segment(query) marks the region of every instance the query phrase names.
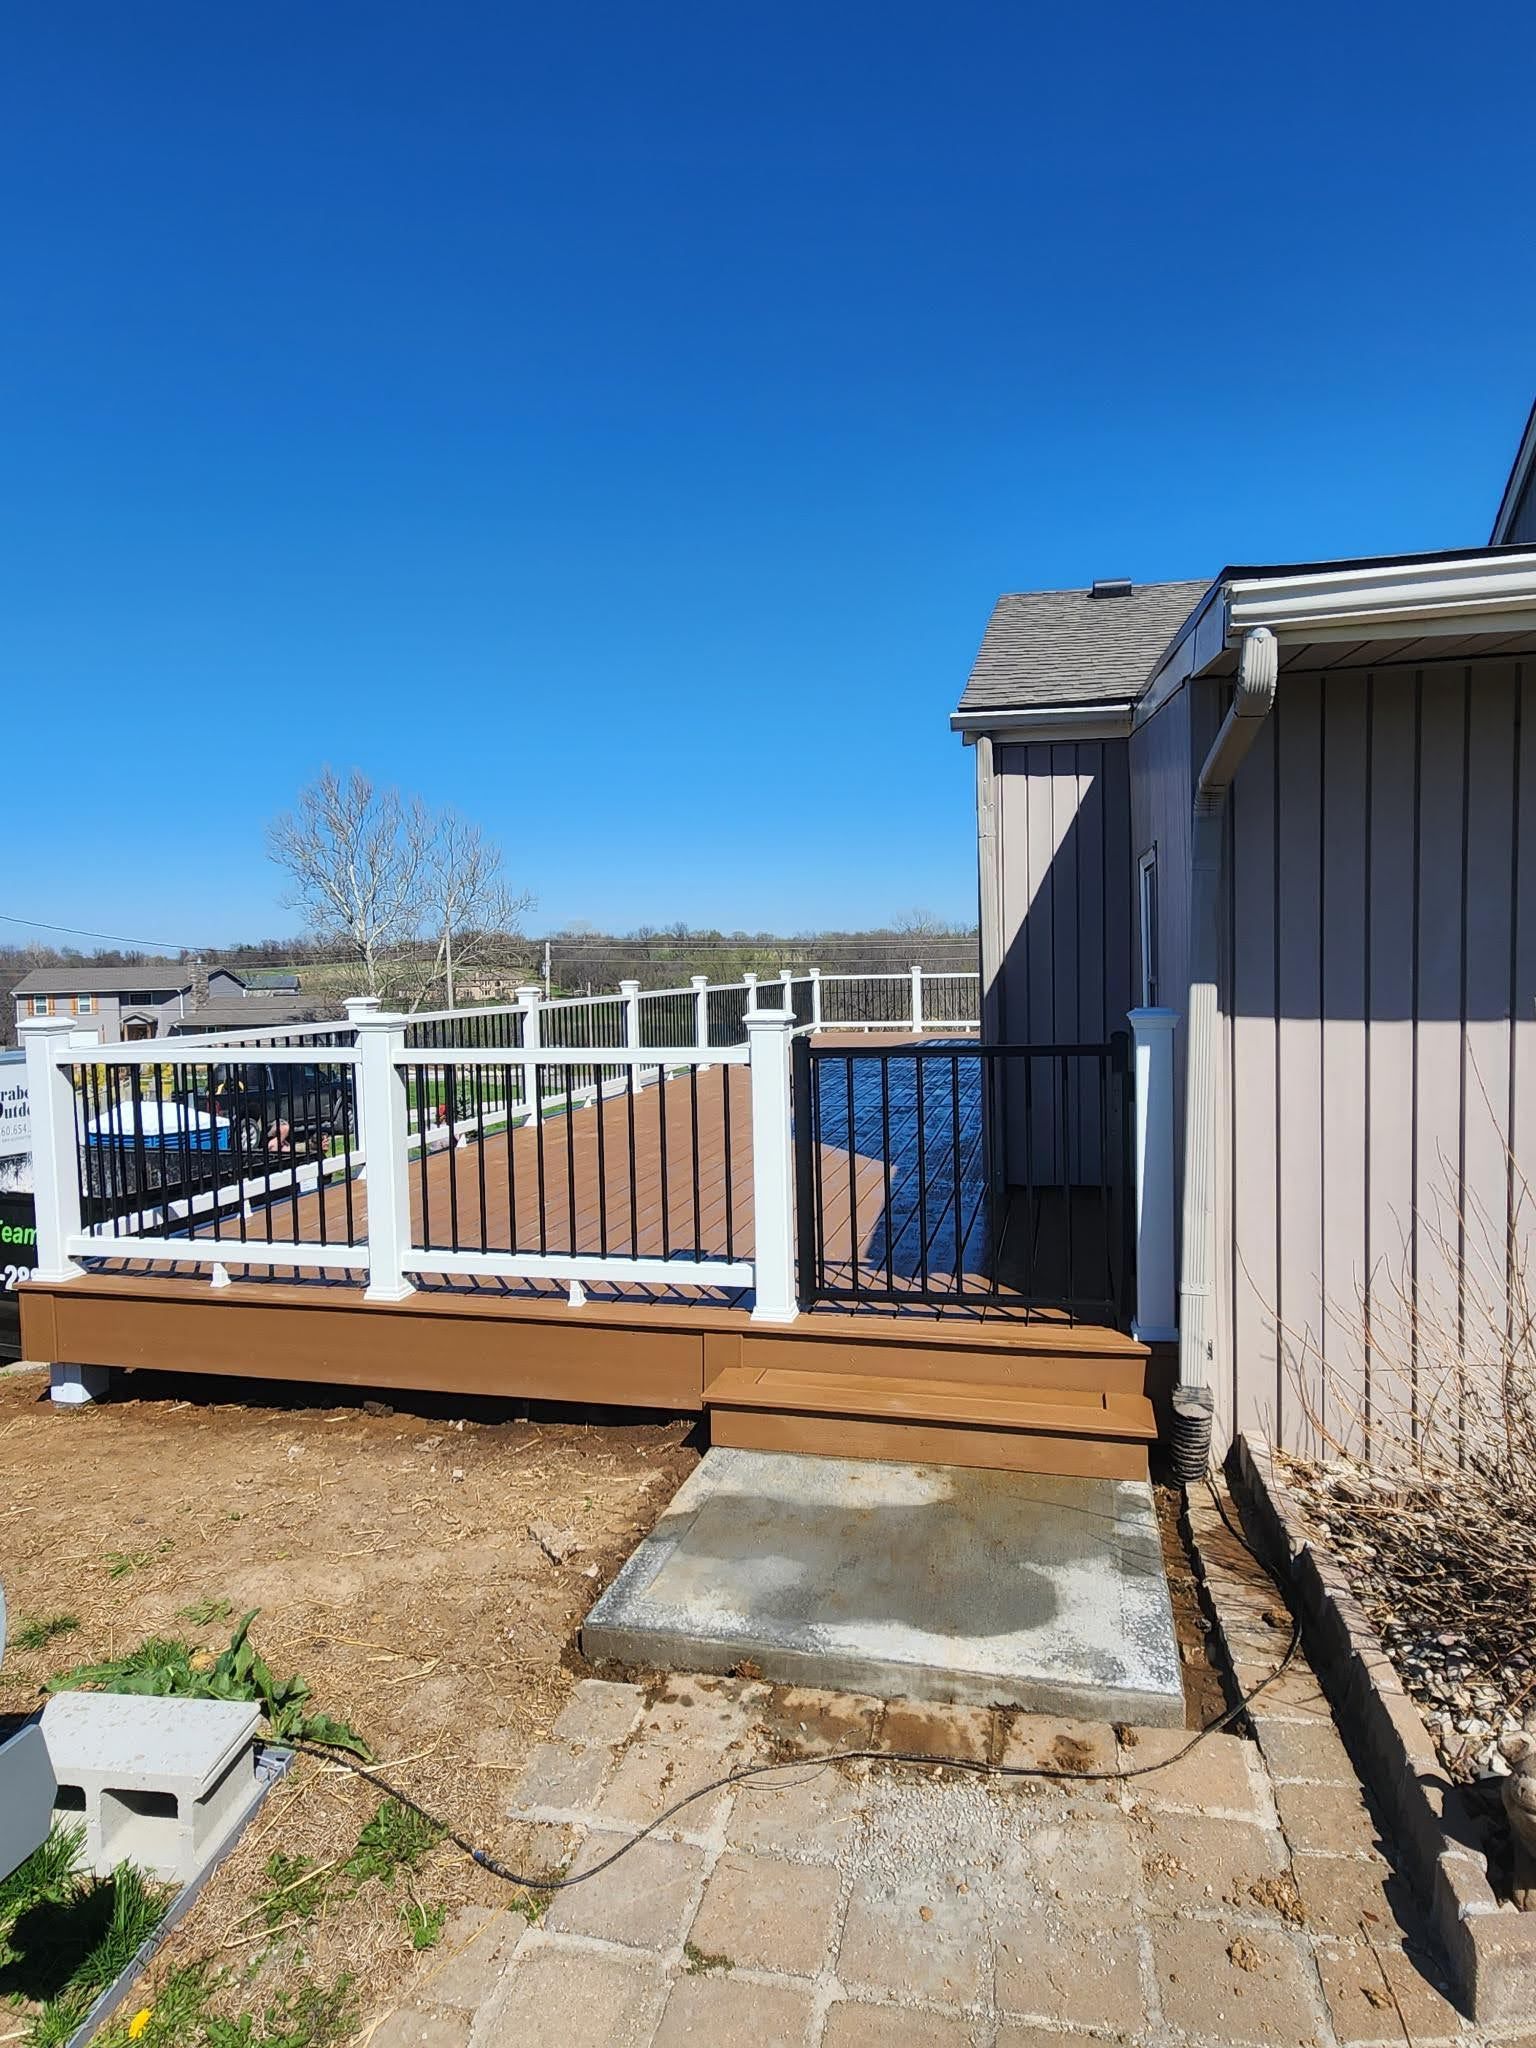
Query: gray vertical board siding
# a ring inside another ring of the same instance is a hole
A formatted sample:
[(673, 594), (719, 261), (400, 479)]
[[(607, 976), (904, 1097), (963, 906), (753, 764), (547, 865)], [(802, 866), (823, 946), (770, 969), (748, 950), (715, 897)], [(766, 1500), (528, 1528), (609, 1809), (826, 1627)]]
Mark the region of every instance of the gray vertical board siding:
[(1510, 544), (1536, 544), (1536, 467), (1528, 477), (1504, 540)]
[(1461, 1150), (1463, 1038), (1462, 977), (1467, 671), (1455, 667), (1426, 669), (1420, 675), (1418, 878), (1417, 980), (1414, 1059), (1414, 1216), (1412, 1251), (1416, 1327), (1410, 1363), (1417, 1408), (1438, 1403), (1450, 1391), (1441, 1385), (1447, 1323), (1454, 1329), (1458, 1277), (1447, 1239), (1453, 1237), (1454, 1179)]
[(1328, 1362), (1311, 1403), (1324, 1444), (1356, 1456), (1364, 1447), (1366, 1384), (1362, 1328), (1366, 1232), (1366, 978), (1368, 851), (1366, 840), (1367, 678), (1353, 673), (1330, 677), (1321, 692), (1321, 836), (1319, 909), (1321, 950), (1321, 1085), (1318, 1126), (1322, 1151), (1320, 1234), (1322, 1267), (1319, 1355)]
[(1278, 961), (1277, 1015), (1279, 1020), (1277, 1129), (1279, 1198), (1276, 1303), (1285, 1371), (1278, 1392), (1282, 1432), (1309, 1449), (1317, 1449), (1316, 1428), (1308, 1413), (1322, 1334), (1322, 1152), (1321, 955), (1323, 722), (1321, 681), (1315, 677), (1286, 678), (1285, 714), (1276, 727), (1280, 791)]
[[(996, 746), (993, 813), (1000, 898), (999, 993), (995, 1011), (1000, 1039), (1015, 1044), (1102, 1043), (1124, 1026), (1131, 1000), (1130, 891), (1125, 832), (1129, 773), (1126, 741), (1110, 740)], [(1037, 1072), (1027, 1129), (1021, 1077), (1012, 1073), (1007, 1115), (1009, 1178), (1017, 1184), (1059, 1178), (1066, 1167), (1080, 1180), (1098, 1181), (1100, 1136), (1096, 1101), (1077, 1124), (1070, 1160), (1062, 1158), (1060, 1104)]]
[(1229, 1170), (1226, 1185), (1231, 1259), (1224, 1277), (1229, 1297), (1226, 1318), (1232, 1341), (1218, 1393), (1218, 1416), (1235, 1431), (1258, 1429), (1277, 1439), (1281, 1431), (1280, 1350), (1276, 1320), (1278, 1216), (1277, 1126), (1278, 1038), (1276, 991), (1278, 884), (1276, 865), (1276, 720), (1266, 720), (1234, 782), (1231, 798), (1228, 922), (1230, 958), (1228, 1054), (1230, 1118)]
[(1391, 669), (1367, 676), (1367, 776), (1362, 796), (1368, 812), (1368, 938), (1366, 950), (1367, 1062), (1366, 1107), (1369, 1144), (1360, 1168), (1366, 1195), (1365, 1384), (1368, 1426), (1381, 1414), (1401, 1413), (1411, 1402), (1410, 1348), (1411, 1260), (1414, 1174), (1413, 1076), (1416, 906), (1414, 855), (1417, 808), (1418, 718), (1414, 674)]
[(1504, 1303), (1504, 1243), (1514, 1205), (1524, 1234), (1536, 1221), (1519, 1193), (1536, 1160), (1536, 751), (1520, 664), (1487, 662), (1282, 677), (1276, 708), (1233, 786), (1227, 878), (1227, 1169), (1219, 1190), (1230, 1230), (1230, 1259), (1220, 1266), (1233, 1348), (1219, 1403), (1223, 1421), (1258, 1421), (1299, 1450), (1330, 1441), (1385, 1456), (1392, 1434), (1431, 1414), (1453, 1424), (1463, 1372), (1493, 1354)]

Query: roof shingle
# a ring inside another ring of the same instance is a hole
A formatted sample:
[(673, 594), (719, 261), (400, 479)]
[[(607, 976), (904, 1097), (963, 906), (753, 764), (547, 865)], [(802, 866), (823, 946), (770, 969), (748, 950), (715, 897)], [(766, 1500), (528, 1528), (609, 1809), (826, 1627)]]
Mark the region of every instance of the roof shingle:
[(961, 713), (1101, 704), (1134, 700), (1146, 683), (1160, 654), (1210, 586), (1207, 579), (1135, 586), (1129, 596), (1094, 597), (1085, 589), (1005, 594), (997, 601), (959, 705)]

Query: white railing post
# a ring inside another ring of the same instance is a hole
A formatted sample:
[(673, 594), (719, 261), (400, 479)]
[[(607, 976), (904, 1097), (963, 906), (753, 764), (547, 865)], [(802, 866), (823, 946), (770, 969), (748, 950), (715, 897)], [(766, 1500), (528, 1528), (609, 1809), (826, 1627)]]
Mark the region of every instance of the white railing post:
[(1142, 1008), (1127, 1013), (1133, 1036), (1135, 1203), (1136, 1307), (1131, 1333), (1144, 1344), (1178, 1342), (1176, 1293), (1173, 1047), (1178, 1013), (1167, 1008)]
[(619, 991), (624, 1007), (624, 1045), (631, 1050), (638, 1050), (640, 1045), (640, 1024), (639, 1001), (640, 983), (636, 978), (620, 979)]
[(794, 1176), (790, 1057), (794, 1015), (787, 1011), (755, 1011), (746, 1017), (750, 1070), (754, 1239), (754, 1320), (789, 1322), (798, 1316), (794, 1256)]
[(749, 1016), (756, 1012), (758, 1005), (758, 975), (754, 972), (744, 972), (743, 977), (747, 992), (746, 1012)]
[(37, 1263), (33, 1278), (57, 1284), (77, 1277), (83, 1269), (67, 1254), (67, 1243), (82, 1230), (78, 1158), (80, 1137), (77, 1103), (69, 1065), (59, 1063), (57, 1056), (69, 1046), (74, 1030), (72, 1019), (53, 1016), (20, 1020), (19, 1033), (25, 1048), (33, 1165)]
[(924, 1028), (923, 983), (923, 970), (920, 964), (914, 964), (911, 968), (911, 987), (912, 1027), (915, 1032), (921, 1032)]
[(694, 974), (691, 978), (695, 1009), (695, 1044), (699, 1050), (707, 1049), (709, 1045), (708, 975)]
[[(395, 1302), (410, 1295), (414, 1289), (403, 1273), (403, 1262), (410, 1250), (408, 1102), (406, 1075), (398, 1063), (404, 1053), (407, 1018), (393, 1013), (360, 1010), (356, 1013), (357, 1089), (367, 1162), (367, 1256), (369, 1277), (364, 1299)], [(427, 1132), (424, 1123), (419, 1142), (427, 1144)]]
[(811, 984), (811, 1022), (814, 1030), (820, 1030), (822, 1026), (822, 1007), (821, 968), (812, 966), (808, 971)]
[(788, 968), (781, 970), (779, 978), (782, 984), (782, 993), (781, 1002), (784, 1009), (793, 1012), (794, 1007), (793, 992), (793, 970)]
[[(516, 987), (516, 999), (523, 1012), (522, 1048), (525, 1054), (538, 1052), (542, 1045), (542, 1019), (540, 1005), (544, 998), (541, 986), (528, 984)], [(520, 1067), (523, 1107), (536, 1121), (539, 1113), (537, 1062), (525, 1058)]]

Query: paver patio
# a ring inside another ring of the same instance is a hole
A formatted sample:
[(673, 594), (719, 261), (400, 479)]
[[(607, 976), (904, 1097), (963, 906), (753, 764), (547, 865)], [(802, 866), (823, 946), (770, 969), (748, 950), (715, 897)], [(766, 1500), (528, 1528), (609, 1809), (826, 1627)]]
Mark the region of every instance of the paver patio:
[(658, 1691), (589, 1679), (578, 1689), (511, 1802), (504, 1854), (541, 1868), (589, 1866), (689, 1790), (746, 1762), (866, 1740), (1113, 1773), (1105, 1780), (1064, 1784), (865, 1764), (794, 1764), (702, 1799), (598, 1878), (552, 1899), (543, 1918), (465, 1908), (451, 1925), (432, 1975), (373, 2033), (371, 2048), (668, 2048), (686, 2041), (753, 2048), (1036, 2048), (1071, 2041), (1317, 2044), (1536, 2042), (1536, 2034), (1491, 2036), (1468, 2027), (1436, 1986), (1440, 1975), (1310, 1673), (1301, 1665), (1266, 1705), (1258, 1739), (1214, 1735), (1184, 1761), (1165, 1764), (1182, 1742), (1178, 1732), (869, 1701), (729, 1679), (674, 1678)]

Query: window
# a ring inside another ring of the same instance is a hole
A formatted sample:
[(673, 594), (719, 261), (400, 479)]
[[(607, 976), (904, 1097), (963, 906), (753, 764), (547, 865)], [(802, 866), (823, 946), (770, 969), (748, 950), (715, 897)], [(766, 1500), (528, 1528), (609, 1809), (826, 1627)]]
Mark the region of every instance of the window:
[(77, 1016), (87, 1016), (95, 1013), (96, 1001), (94, 994), (87, 993), (79, 995), (74, 998), (74, 1011)]
[(1141, 1005), (1149, 1008), (1158, 1006), (1158, 905), (1156, 847), (1144, 853), (1138, 864), (1141, 979)]
[(34, 995), (30, 1000), (30, 1014), (35, 1017), (48, 1016), (50, 1009), (50, 999), (45, 996)]

